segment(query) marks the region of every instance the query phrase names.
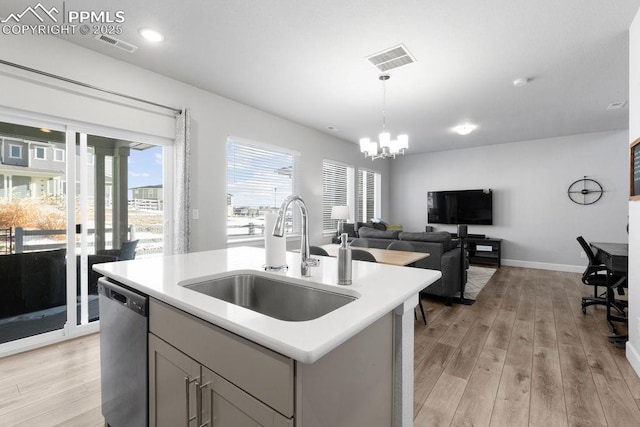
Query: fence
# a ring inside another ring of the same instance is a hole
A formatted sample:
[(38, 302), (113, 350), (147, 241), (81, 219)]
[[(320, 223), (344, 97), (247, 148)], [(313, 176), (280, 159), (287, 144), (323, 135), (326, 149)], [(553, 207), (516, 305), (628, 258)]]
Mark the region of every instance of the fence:
[(12, 249), (13, 237), (12, 228), (6, 228), (4, 229), (0, 229), (0, 253), (4, 251), (4, 254), (12, 254)]
[[(66, 247), (66, 241), (62, 238), (59, 243), (41, 243), (28, 243), (27, 241), (29, 237), (38, 236), (65, 236), (67, 232), (66, 230), (26, 230), (21, 227), (15, 227), (15, 245), (14, 243), (15, 253), (19, 253), (52, 249), (61, 249)], [(129, 226), (129, 235), (131, 240), (135, 239), (136, 230), (134, 226)], [(95, 234), (95, 229), (88, 229), (88, 234)], [(107, 233), (112, 231), (112, 229), (104, 229)], [(80, 230), (76, 230), (77, 233)]]
[(163, 211), (163, 200), (147, 199), (133, 199), (128, 201), (128, 207), (132, 209), (141, 210), (150, 210)]

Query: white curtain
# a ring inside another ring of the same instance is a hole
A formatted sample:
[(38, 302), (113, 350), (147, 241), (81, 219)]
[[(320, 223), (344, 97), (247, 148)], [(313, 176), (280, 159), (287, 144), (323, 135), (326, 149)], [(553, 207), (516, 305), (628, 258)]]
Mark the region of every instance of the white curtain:
[(176, 135), (174, 149), (174, 169), (175, 177), (174, 198), (175, 202), (174, 223), (174, 234), (173, 250), (174, 254), (187, 253), (190, 251), (190, 225), (189, 221), (190, 203), (190, 141), (191, 117), (189, 109), (184, 109), (181, 114), (176, 115)]

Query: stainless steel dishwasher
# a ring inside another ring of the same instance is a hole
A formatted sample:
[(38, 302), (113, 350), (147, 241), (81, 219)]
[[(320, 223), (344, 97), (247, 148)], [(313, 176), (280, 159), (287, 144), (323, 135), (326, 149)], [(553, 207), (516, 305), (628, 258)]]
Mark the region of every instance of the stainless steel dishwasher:
[(100, 324), (101, 387), (102, 395), (102, 413), (109, 427), (148, 427), (148, 296), (139, 293), (102, 277), (98, 281)]

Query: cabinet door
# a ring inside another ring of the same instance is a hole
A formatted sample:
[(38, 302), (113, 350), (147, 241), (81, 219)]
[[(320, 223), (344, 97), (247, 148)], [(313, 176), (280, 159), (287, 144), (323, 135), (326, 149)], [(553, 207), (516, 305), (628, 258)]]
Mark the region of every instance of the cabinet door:
[(226, 427), (230, 426), (239, 427), (293, 427), (293, 420), (287, 418), (213, 372), (202, 366), (202, 374), (203, 424), (212, 427)]
[(200, 418), (196, 416), (198, 409), (197, 398), (200, 379), (200, 365), (184, 354), (152, 334), (149, 334), (149, 419), (151, 427), (195, 427)]

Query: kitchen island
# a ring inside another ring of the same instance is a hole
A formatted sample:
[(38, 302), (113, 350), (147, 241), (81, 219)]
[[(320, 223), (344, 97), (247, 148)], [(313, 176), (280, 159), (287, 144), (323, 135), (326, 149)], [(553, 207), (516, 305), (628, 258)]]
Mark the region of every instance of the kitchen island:
[[(300, 254), (287, 253), (288, 270), (277, 272), (263, 272), (264, 250), (255, 248), (228, 249), (95, 265), (93, 269), (113, 280), (150, 296), (149, 332), (149, 389), (150, 425), (162, 425), (157, 398), (173, 402), (175, 397), (156, 376), (162, 366), (178, 367), (189, 374), (175, 376), (188, 382), (180, 389), (186, 396), (186, 403), (181, 403), (183, 424), (211, 421), (234, 423), (247, 413), (254, 425), (291, 425), (307, 427), (326, 425), (378, 425), (410, 426), (413, 420), (413, 312), (419, 291), (439, 278), (441, 272), (353, 261), (353, 285), (337, 286), (337, 260), (323, 256), (319, 266), (311, 269), (311, 277), (302, 277), (299, 270)], [(331, 293), (351, 296), (354, 300), (318, 318), (304, 321), (284, 321), (195, 291), (185, 286), (226, 277), (231, 273), (253, 274)], [(215, 410), (224, 415), (216, 420)]]

